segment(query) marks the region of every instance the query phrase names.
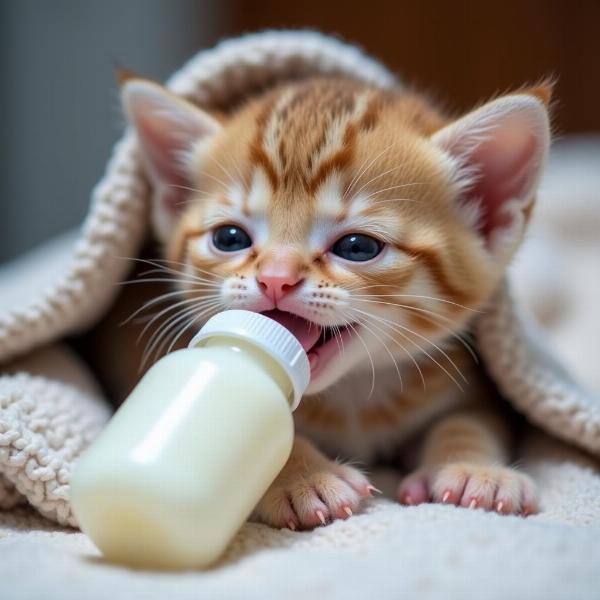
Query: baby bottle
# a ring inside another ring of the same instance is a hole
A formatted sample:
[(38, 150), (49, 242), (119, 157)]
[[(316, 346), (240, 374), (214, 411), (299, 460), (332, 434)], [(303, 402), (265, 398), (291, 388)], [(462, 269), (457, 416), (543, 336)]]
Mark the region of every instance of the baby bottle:
[(309, 382), (310, 372), (307, 356), (297, 338), (281, 324), (261, 314), (234, 309), (216, 315), (205, 324), (187, 348), (165, 356), (147, 372), (95, 442), (84, 452), (72, 475), (70, 495), (73, 509), (82, 530), (88, 535), (108, 560), (140, 567), (181, 568), (205, 567), (216, 561), (285, 464), (291, 452), (294, 434), (292, 414)]

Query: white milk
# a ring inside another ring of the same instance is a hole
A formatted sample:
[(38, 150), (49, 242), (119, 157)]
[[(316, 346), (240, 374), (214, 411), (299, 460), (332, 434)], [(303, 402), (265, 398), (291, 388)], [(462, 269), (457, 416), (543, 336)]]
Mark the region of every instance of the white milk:
[(80, 526), (109, 560), (141, 567), (180, 568), (205, 567), (216, 561), (289, 458), (294, 437), (292, 411), (309, 381), (308, 360), (298, 341), (284, 327), (262, 315), (240, 311), (226, 311), (210, 320), (190, 345), (202, 345), (168, 354), (148, 371), (96, 441), (83, 455), (71, 480), (71, 502)]

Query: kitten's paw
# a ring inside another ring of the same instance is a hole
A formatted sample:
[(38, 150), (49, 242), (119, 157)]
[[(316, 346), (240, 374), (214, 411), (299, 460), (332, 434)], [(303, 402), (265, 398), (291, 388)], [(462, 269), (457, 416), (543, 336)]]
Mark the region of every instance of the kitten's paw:
[(461, 463), (451, 463), (431, 472), (421, 470), (409, 475), (400, 485), (398, 492), (400, 501), (405, 504), (418, 504), (424, 502), (446, 503), (469, 508), (481, 508), (507, 514), (531, 514), (537, 512), (537, 496), (533, 482), (527, 475), (508, 467)]
[(324, 459), (314, 460), (295, 461), (287, 465), (260, 501), (254, 512), (254, 518), (269, 525), (280, 528), (286, 527), (292, 529), (311, 529), (317, 526), (324, 525), (335, 519), (347, 519), (358, 511), (364, 499), (370, 496), (374, 488), (363, 474), (355, 468)]

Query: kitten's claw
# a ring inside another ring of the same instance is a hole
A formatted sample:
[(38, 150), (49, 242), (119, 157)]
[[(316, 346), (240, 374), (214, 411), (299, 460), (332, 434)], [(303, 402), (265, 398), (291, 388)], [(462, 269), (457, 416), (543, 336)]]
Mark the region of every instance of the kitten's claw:
[(293, 531), (297, 531), (295, 530), (297, 529), (295, 524), (291, 519), (287, 524), (288, 528)]
[(322, 511), (321, 510), (317, 510), (316, 513), (317, 516), (321, 522), (322, 525), (326, 525), (326, 520), (324, 515)]
[(366, 486), (366, 489), (370, 497), (371, 495), (372, 497), (372, 492), (375, 492), (379, 494), (383, 494), (383, 492), (381, 490), (370, 484)]
[(344, 511), (347, 515), (349, 517), (353, 516), (353, 513), (349, 506), (344, 506), (343, 509)]
[[(428, 472), (420, 470), (407, 477), (401, 484), (399, 490), (399, 497), (404, 504), (418, 503), (429, 501), (460, 506), (471, 509), (480, 508), (487, 510), (494, 510), (501, 514), (521, 514), (525, 515), (536, 512), (537, 508), (535, 487), (529, 476), (508, 467), (463, 463), (452, 463)], [(415, 492), (419, 493), (415, 503)]]

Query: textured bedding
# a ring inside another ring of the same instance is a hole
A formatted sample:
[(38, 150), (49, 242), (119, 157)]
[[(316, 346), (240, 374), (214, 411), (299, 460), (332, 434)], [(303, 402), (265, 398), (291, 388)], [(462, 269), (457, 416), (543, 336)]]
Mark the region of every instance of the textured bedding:
[[(524, 519), (442, 506), (403, 507), (384, 499), (372, 500), (362, 515), (310, 532), (277, 531), (251, 522), (244, 527), (221, 563), (207, 573), (166, 574), (137, 572), (104, 563), (87, 538), (76, 530), (68, 499), (69, 474), (78, 455), (102, 427), (111, 414), (89, 367), (58, 341), (65, 335), (84, 330), (100, 317), (112, 302), (117, 282), (126, 277), (126, 263), (114, 257), (136, 255), (147, 227), (148, 188), (141, 171), (134, 139), (128, 133), (116, 148), (106, 175), (94, 192), (90, 213), (83, 227), (0, 269), (0, 434), (0, 556), (0, 598), (105, 598), (107, 592), (122, 598), (197, 597), (251, 598), (268, 596), (352, 598), (356, 597), (493, 598), (599, 598), (597, 568), (600, 562), (600, 371), (598, 367), (600, 223), (600, 141), (596, 139), (563, 140), (553, 151), (528, 242), (511, 273), (512, 294), (505, 283), (478, 324), (477, 342), (485, 364), (506, 398), (549, 436), (532, 428), (518, 459), (541, 487), (541, 514)], [(204, 104), (224, 106), (246, 91), (286, 78), (316, 73), (336, 73), (367, 80), (382, 86), (399, 85), (388, 71), (354, 48), (315, 34), (283, 32), (241, 38), (194, 57), (169, 83), (175, 91)], [(385, 490), (392, 490), (396, 473), (377, 472), (374, 481)], [(527, 312), (546, 325), (543, 339)]]

